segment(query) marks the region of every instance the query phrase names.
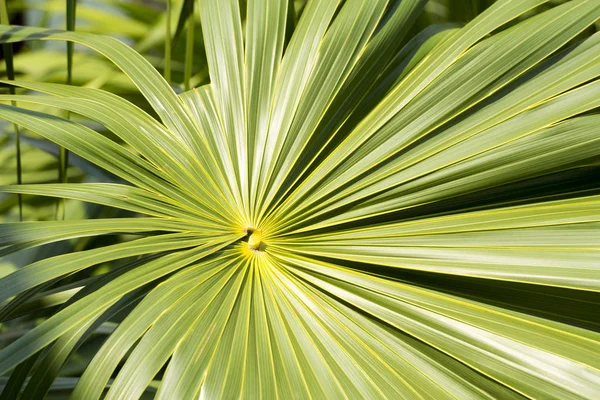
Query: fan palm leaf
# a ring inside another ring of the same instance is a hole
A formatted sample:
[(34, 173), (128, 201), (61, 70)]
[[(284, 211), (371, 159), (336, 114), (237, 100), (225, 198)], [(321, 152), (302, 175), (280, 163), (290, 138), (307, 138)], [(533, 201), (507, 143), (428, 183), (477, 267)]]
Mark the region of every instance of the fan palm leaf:
[[(199, 2), (211, 84), (178, 95), (143, 57), (116, 39), (84, 33), (0, 25), (2, 43), (30, 40), (68, 40), (91, 48), (106, 56), (134, 82), (160, 119), (121, 98), (101, 90), (56, 84), (12, 81), (13, 85), (43, 94), (2, 95), (0, 100), (37, 104), (70, 111), (102, 124), (121, 140), (116, 142), (75, 121), (10, 105), (0, 105), (0, 117), (41, 135), (119, 177), (123, 183), (3, 185), (2, 192), (75, 199), (135, 212), (136, 218), (10, 223), (0, 227), (0, 252), (4, 254), (67, 239), (124, 233), (143, 237), (39, 260), (0, 279), (0, 317), (6, 320), (41, 308), (40, 298), (62, 306), (51, 316), (0, 351), (0, 372), (12, 371), (2, 394), (38, 398), (67, 383), (57, 379), (66, 361), (118, 312), (124, 316), (99, 347), (79, 380), (71, 383), (73, 399), (138, 398), (151, 386), (159, 399), (224, 398), (594, 398), (600, 395), (600, 333), (522, 305), (520, 310), (492, 301), (485, 293), (474, 296), (436, 286), (438, 280), (514, 285), (525, 293), (566, 291), (594, 308), (600, 288), (600, 195), (584, 190), (558, 195), (541, 191), (537, 179), (592, 164), (600, 145), (600, 35), (573, 42), (575, 37), (600, 17), (600, 4), (594, 0), (573, 0), (527, 19), (520, 16), (545, 0), (500, 0), (463, 27), (450, 24), (429, 28), (413, 38), (405, 38), (425, 1), (327, 0), (308, 2), (290, 38), (290, 1), (256, 0), (248, 2), (245, 16), (237, 0)], [(109, 261), (114, 266), (105, 274), (79, 277), (77, 273)], [(512, 184), (530, 189), (512, 197), (501, 196)]]

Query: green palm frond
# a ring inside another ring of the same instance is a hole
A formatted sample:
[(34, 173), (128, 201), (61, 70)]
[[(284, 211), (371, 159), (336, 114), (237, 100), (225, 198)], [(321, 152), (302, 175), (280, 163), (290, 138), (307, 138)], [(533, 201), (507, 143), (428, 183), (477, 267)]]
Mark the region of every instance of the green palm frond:
[[(594, 310), (600, 301), (600, 197), (594, 184), (556, 190), (548, 182), (597, 164), (600, 146), (600, 34), (577, 36), (600, 18), (600, 3), (595, 0), (573, 0), (524, 19), (525, 14), (545, 0), (499, 0), (465, 25), (435, 25), (410, 38), (410, 29), (424, 7), (424, 0), (313, 0), (293, 11), (288, 0), (255, 0), (241, 6), (237, 0), (198, 1), (211, 84), (176, 95), (158, 71), (138, 53), (116, 39), (86, 33), (1, 25), (1, 43), (35, 40), (72, 41), (101, 53), (126, 74), (143, 94), (159, 119), (119, 96), (99, 89), (16, 80), (9, 83), (37, 94), (1, 95), (0, 117), (44, 137), (122, 179), (122, 183), (68, 183), (2, 186), (0, 192), (72, 199), (128, 211), (127, 217), (3, 224), (0, 228), (0, 255), (70, 239), (123, 234), (126, 240), (38, 260), (0, 279), (0, 322), (47, 310), (48, 317), (0, 350), (0, 373), (8, 373), (2, 397), (43, 398), (49, 390), (67, 391), (75, 399), (132, 399), (151, 394), (160, 399), (270, 398), (488, 398), (591, 399), (600, 396), (600, 336)], [(101, 124), (120, 140), (115, 141), (74, 120), (11, 105), (10, 101), (65, 110)], [(78, 380), (71, 380), (61, 371), (84, 347), (94, 355)], [(564, 303), (581, 305), (572, 316), (557, 314)], [(98, 265), (109, 265), (102, 273), (85, 273)], [(506, 296), (479, 288), (506, 288)]]

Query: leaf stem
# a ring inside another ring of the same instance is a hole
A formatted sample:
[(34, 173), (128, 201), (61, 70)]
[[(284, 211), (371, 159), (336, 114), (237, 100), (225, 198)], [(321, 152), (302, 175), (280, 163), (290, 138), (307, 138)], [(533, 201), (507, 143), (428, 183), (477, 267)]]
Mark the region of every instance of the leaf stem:
[(191, 89), (191, 81), (193, 61), (194, 51), (194, 30), (195, 24), (193, 4), (192, 3), (192, 8), (187, 24), (186, 47), (185, 61), (184, 78), (184, 87), (186, 91)]
[(165, 59), (164, 70), (164, 76), (166, 81), (170, 83), (171, 77), (171, 45), (172, 47), (171, 38), (171, 16), (172, 12), (171, 8), (171, 0), (167, 0), (166, 23), (165, 45), (164, 54)]
[[(60, 147), (59, 158), (59, 183), (66, 183), (68, 180), (68, 161), (69, 155), (68, 150), (63, 147)], [(76, 10), (77, 0), (66, 0), (66, 27), (68, 31), (75, 31), (76, 15)], [(71, 85), (73, 76), (73, 66), (74, 42), (69, 41), (66, 43), (67, 49), (67, 85)], [(65, 201), (63, 198), (60, 202), (60, 207), (62, 214), (62, 219), (64, 219), (65, 213)], [(70, 113), (66, 112), (66, 119), (70, 118)]]
[[(11, 43), (3, 44), (4, 60), (5, 58), (7, 76), (8, 80), (14, 80), (13, 48)], [(21, 155), (20, 136), (19, 127), (14, 123), (16, 145), (17, 181), (18, 185), (22, 183), (22, 172)], [(10, 23), (6, 1), (7, 0), (1, 0), (0, 5), (0, 23), (7, 25), (11, 24)], [(19, 215), (20, 222), (23, 220), (23, 216), (22, 195), (18, 193)], [(9, 87), (10, 94), (15, 94), (15, 90), (14, 86)], [(14, 107), (17, 102), (12, 101), (11, 103)]]

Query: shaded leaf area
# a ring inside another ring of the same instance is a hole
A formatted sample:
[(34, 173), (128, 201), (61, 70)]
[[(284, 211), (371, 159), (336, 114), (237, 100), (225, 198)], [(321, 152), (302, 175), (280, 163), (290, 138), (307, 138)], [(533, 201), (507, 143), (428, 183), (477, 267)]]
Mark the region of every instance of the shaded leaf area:
[[(600, 4), (594, 0), (575, 0), (533, 13), (545, 0), (506, 0), (472, 3), (472, 14), (463, 23), (431, 26), (413, 36), (411, 30), (426, 4), (419, 0), (328, 0), (297, 3), (277, 0), (199, 2), (210, 83), (177, 95), (150, 62), (117, 39), (86, 33), (0, 25), (1, 43), (54, 39), (78, 43), (102, 54), (133, 81), (153, 111), (145, 110), (117, 95), (101, 89), (17, 80), (10, 83), (28, 92), (0, 96), (0, 117), (35, 133), (117, 177), (115, 183), (68, 183), (1, 186), (0, 192), (71, 199), (125, 211), (95, 219), (10, 223), (0, 227), (0, 254), (8, 255), (39, 246), (79, 239), (118, 236), (127, 238), (40, 259), (0, 278), (0, 320), (6, 323), (27, 322), (24, 332), (6, 332), (0, 352), (0, 370), (7, 376), (1, 397), (39, 398), (62, 391), (80, 399), (187, 398), (499, 398), (590, 399), (600, 396), (600, 333), (597, 313), (600, 288), (600, 195), (597, 177), (600, 143), (600, 35), (581, 35), (600, 18)], [(115, 137), (106, 136), (79, 122), (20, 105), (32, 104), (65, 110), (98, 123)]]

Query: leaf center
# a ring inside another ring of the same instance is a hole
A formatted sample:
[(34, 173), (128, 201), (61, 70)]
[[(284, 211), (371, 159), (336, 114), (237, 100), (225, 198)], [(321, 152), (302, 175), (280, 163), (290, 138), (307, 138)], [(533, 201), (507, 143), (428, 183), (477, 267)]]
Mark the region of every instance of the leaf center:
[(248, 235), (248, 241), (247, 241), (249, 249), (255, 251), (265, 251), (266, 245), (262, 240), (262, 231), (252, 228), (247, 228), (246, 231)]

